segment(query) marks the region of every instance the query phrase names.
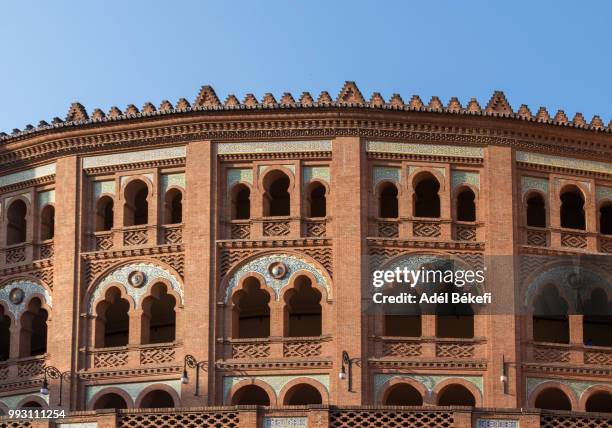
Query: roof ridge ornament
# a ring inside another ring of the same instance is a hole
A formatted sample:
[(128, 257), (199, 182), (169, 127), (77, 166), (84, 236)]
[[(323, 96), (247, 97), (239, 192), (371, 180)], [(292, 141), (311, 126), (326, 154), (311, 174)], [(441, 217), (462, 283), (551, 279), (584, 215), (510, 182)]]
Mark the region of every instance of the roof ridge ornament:
[(493, 94), (488, 103), (485, 109), (485, 112), (490, 113), (513, 114), (513, 111), (511, 106), (507, 100), (505, 95), (503, 91), (496, 90)]
[(193, 107), (220, 107), (221, 103), (214, 90), (211, 85), (205, 85), (201, 87), (201, 88), (194, 102)]
[(73, 102), (67, 114), (66, 119), (67, 122), (80, 121), (85, 121), (89, 119), (89, 117), (85, 108), (81, 103), (77, 102)]
[(362, 105), (366, 103), (364, 98), (361, 92), (354, 81), (345, 81), (345, 83), (338, 95), (336, 102), (344, 104), (358, 104)]

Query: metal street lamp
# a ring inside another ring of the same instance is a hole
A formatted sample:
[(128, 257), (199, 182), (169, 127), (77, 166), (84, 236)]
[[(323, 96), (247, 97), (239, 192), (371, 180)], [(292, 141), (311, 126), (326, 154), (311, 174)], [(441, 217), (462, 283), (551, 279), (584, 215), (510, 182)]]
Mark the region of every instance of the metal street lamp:
[(194, 396), (199, 396), (199, 373), (201, 368), (206, 370), (209, 364), (205, 361), (197, 361), (195, 357), (191, 354), (187, 354), (184, 358), (184, 369), (181, 377), (181, 381), (184, 385), (189, 383), (189, 379), (187, 371), (187, 367), (196, 369), (196, 384)]
[(44, 376), (43, 380), (43, 384), (39, 391), (43, 395), (49, 395), (49, 387), (48, 378), (60, 380), (59, 391), (59, 399), (58, 406), (62, 406), (63, 386), (63, 379), (69, 380), (72, 376), (72, 372), (70, 371), (61, 372), (59, 369), (53, 366), (44, 366), (43, 369)]
[(339, 374), (339, 380), (343, 380), (347, 378), (347, 366), (348, 368), (348, 391), (352, 393), (352, 368), (353, 360), (349, 356), (348, 352), (344, 350), (342, 353), (342, 361), (341, 370)]

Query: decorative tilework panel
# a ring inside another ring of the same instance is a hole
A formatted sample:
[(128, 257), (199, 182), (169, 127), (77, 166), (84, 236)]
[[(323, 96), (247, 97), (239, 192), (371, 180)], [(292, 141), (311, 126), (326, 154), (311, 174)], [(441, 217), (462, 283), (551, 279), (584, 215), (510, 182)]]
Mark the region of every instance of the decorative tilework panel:
[(102, 194), (106, 194), (115, 195), (115, 181), (101, 181), (99, 182), (93, 182), (94, 203)]
[(560, 156), (546, 155), (538, 153), (535, 153), (516, 151), (516, 160), (520, 162), (571, 169), (589, 171), (607, 174), (612, 174), (612, 163), (601, 162), (562, 157)]
[(50, 191), (39, 192), (37, 195), (37, 203), (38, 207), (42, 207), (47, 204), (54, 204), (55, 202), (55, 190), (48, 190)]
[(233, 184), (239, 182), (245, 182), (253, 185), (253, 170), (250, 168), (233, 168), (227, 170), (227, 189), (230, 190)]
[(298, 141), (276, 142), (258, 142), (236, 143), (221, 143), (217, 144), (217, 154), (238, 154), (261, 153), (276, 153), (299, 152), (331, 151), (332, 142), (328, 140), (323, 141)]
[(314, 179), (318, 179), (324, 181), (329, 184), (331, 180), (330, 177), (330, 168), (326, 166), (305, 166), (302, 170), (302, 177), (303, 183), (307, 183)]
[[(50, 307), (52, 307), (52, 297), (42, 285), (23, 279), (19, 279), (11, 281), (0, 287), (0, 299), (7, 305), (10, 312), (14, 315), (15, 319), (19, 319), (26, 306), (29, 301), (31, 296), (36, 295), (42, 296), (46, 304)], [(20, 304), (16, 305), (11, 302), (9, 298), (10, 292), (16, 288), (22, 289), (25, 294), (23, 301)]]
[[(236, 270), (229, 279), (226, 291), (225, 302), (229, 301), (232, 291), (237, 285), (241, 278), (252, 273), (256, 273), (260, 275), (264, 278), (265, 283), (275, 291), (277, 300), (280, 298), (281, 290), (288, 285), (293, 275), (300, 271), (306, 271), (312, 273), (315, 277), (318, 283), (325, 288), (329, 297), (331, 297), (331, 288), (326, 278), (320, 270), (308, 262), (292, 255), (282, 254), (270, 254), (255, 259), (248, 262)], [(272, 278), (268, 270), (269, 266), (274, 262), (283, 263), (287, 268), (286, 275), (281, 279)]]
[[(273, 167), (272, 165), (260, 165), (258, 168), (258, 174), (259, 176), (263, 175), (264, 172)], [(283, 164), (279, 166), (286, 168), (286, 169), (290, 170), (294, 175), (295, 173), (295, 165), (291, 164)]]
[[(133, 175), (130, 175), (126, 176), (122, 176), (120, 180), (120, 183), (122, 187), (133, 177), (135, 176)], [(153, 174), (151, 173), (148, 173), (144, 174), (139, 174), (152, 184), (153, 182)]]
[(374, 392), (376, 397), (382, 392), (381, 389), (385, 383), (394, 378), (399, 378), (397, 379), (405, 378), (414, 380), (420, 383), (431, 393), (438, 384), (449, 379), (461, 379), (471, 383), (480, 391), (481, 395), (484, 395), (483, 378), (480, 376), (466, 376), (444, 375), (428, 375), (406, 374), (376, 374), (374, 377)]
[(168, 189), (173, 186), (179, 187), (185, 189), (185, 173), (177, 173), (175, 174), (165, 174), (161, 176), (161, 184), (162, 194), (165, 194)]
[(468, 184), (473, 186), (480, 190), (480, 174), (476, 172), (460, 171), (452, 171), (452, 187), (453, 189), (463, 184)]
[(478, 147), (424, 144), (412, 143), (383, 142), (377, 141), (368, 141), (366, 144), (366, 152), (373, 152), (407, 154), (443, 156), (447, 156), (469, 158), (483, 158), (484, 154), (483, 148)]
[[(147, 294), (149, 287), (155, 284), (158, 280), (163, 279), (167, 280), (171, 285), (173, 290), (179, 294), (181, 298), (181, 304), (183, 297), (183, 290), (179, 281), (168, 271), (159, 266), (146, 263), (137, 263), (133, 264), (125, 265), (114, 270), (100, 281), (91, 295), (89, 299), (88, 310), (92, 315), (94, 302), (100, 298), (105, 291), (106, 287), (111, 284), (121, 284), (129, 295), (133, 298), (136, 305), (138, 307), (143, 296)], [(146, 283), (142, 287), (136, 288), (129, 284), (128, 277), (133, 271), (139, 271), (144, 273)]]
[(169, 159), (182, 158), (186, 156), (186, 146), (178, 146), (180, 147), (175, 147), (160, 149), (136, 151), (86, 157), (83, 160), (83, 168), (89, 168), (128, 164)]
[(0, 401), (9, 409), (16, 409), (18, 405), (24, 398), (29, 397), (35, 397), (42, 398), (45, 402), (49, 403), (49, 395), (44, 395), (37, 392), (36, 393), (22, 394), (18, 395), (6, 396), (0, 397)]
[(575, 393), (578, 400), (580, 400), (582, 394), (589, 388), (596, 385), (599, 385), (611, 387), (612, 383), (608, 382), (583, 381), (573, 380), (559, 379), (533, 378), (527, 378), (527, 382), (526, 387), (527, 397), (530, 397), (533, 391), (540, 385), (546, 382), (553, 382), (562, 384), (567, 386)]
[(86, 395), (87, 403), (99, 392), (109, 387), (113, 387), (121, 389), (127, 393), (135, 403), (140, 393), (146, 388), (152, 385), (166, 385), (174, 389), (179, 397), (181, 396), (181, 381), (177, 379), (178, 380), (172, 380), (148, 382), (120, 383), (115, 383), (107, 385), (98, 385), (86, 387)]
[(52, 163), (47, 165), (36, 167), (26, 170), (10, 174), (0, 177), (0, 187), (4, 187), (26, 181), (40, 178), (56, 174), (56, 164)]
[(399, 186), (401, 182), (401, 169), (392, 167), (373, 167), (373, 185), (376, 186), (380, 182), (384, 180), (389, 180), (395, 182)]
[(604, 200), (612, 200), (612, 187), (596, 186), (596, 198), (597, 202)]
[(329, 394), (329, 375), (321, 374), (306, 374), (304, 375), (283, 375), (261, 376), (251, 376), (247, 377), (233, 376), (225, 376), (223, 379), (223, 396), (227, 398), (229, 392), (233, 386), (244, 380), (256, 380), (261, 381), (269, 385), (274, 391), (277, 396), (277, 398), (285, 385), (297, 378), (307, 378), (315, 380), (324, 386)]
[(525, 195), (528, 191), (533, 190), (539, 190), (543, 192), (543, 193), (547, 195), (549, 186), (548, 179), (538, 178), (526, 176), (521, 176), (521, 183), (522, 195)]

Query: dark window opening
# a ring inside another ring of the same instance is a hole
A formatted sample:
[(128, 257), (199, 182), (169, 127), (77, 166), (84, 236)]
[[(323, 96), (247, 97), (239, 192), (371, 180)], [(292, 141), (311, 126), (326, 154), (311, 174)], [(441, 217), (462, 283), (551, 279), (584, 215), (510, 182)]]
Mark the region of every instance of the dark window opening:
[(311, 188), (309, 195), (309, 204), (310, 210), (308, 214), (312, 218), (326, 217), (326, 190), (324, 186), (319, 183), (315, 183)]
[(107, 409), (127, 409), (127, 404), (123, 397), (118, 394), (114, 393), (108, 393), (98, 398), (93, 406), (94, 410)]
[(115, 288), (111, 288), (106, 295), (106, 299), (98, 305), (97, 316), (98, 314), (98, 331), (96, 339), (96, 346), (97, 348), (126, 346), (129, 342), (129, 302), (121, 298), (119, 290)]
[(564, 410), (571, 411), (571, 403), (568, 397), (564, 392), (557, 388), (547, 388), (541, 392), (536, 399), (535, 403), (535, 407), (540, 409), (555, 410)]
[(420, 392), (410, 384), (404, 383), (400, 383), (392, 386), (389, 390), (384, 401), (384, 405), (397, 406), (423, 406), (423, 398)]
[(281, 171), (277, 170), (269, 173), (264, 179), (264, 187), (265, 191), (264, 198), (264, 214), (267, 216), (290, 216), (290, 195), (288, 190), (290, 183), (289, 177)]
[(156, 390), (148, 393), (143, 397), (140, 404), (140, 408), (174, 408), (175, 404), (174, 400), (171, 395), (167, 392), (162, 390)]
[(177, 224), (182, 223), (183, 212), (182, 193), (177, 189), (170, 189), (165, 196), (165, 224)]
[(41, 234), (40, 238), (42, 241), (49, 240), (54, 238), (55, 226), (55, 210), (53, 206), (49, 205), (44, 207), (41, 213)]
[(26, 311), (21, 318), (20, 347), (20, 357), (42, 355), (47, 352), (47, 325), (48, 313), (42, 306), (41, 300), (37, 298), (33, 298), (29, 303)]
[(420, 315), (411, 315), (389, 314), (384, 315), (384, 335), (390, 337), (420, 337), (422, 333), (421, 320)]
[(537, 194), (534, 194), (527, 199), (527, 226), (534, 227), (546, 227), (546, 209), (545, 202), (541, 195)]
[(557, 288), (553, 284), (548, 284), (543, 288), (541, 293), (536, 298), (534, 302), (533, 329), (533, 337), (535, 342), (565, 343), (569, 343), (569, 329), (568, 306), (567, 302), (560, 296)]
[(438, 395), (438, 406), (469, 406), (474, 407), (476, 403), (474, 395), (463, 385), (454, 384), (446, 387), (442, 389)]
[(266, 291), (262, 289), (259, 282), (256, 278), (250, 277), (244, 280), (243, 289), (237, 292), (233, 298), (234, 305), (233, 312), (233, 338), (267, 338), (270, 334), (270, 311), (269, 306), (270, 296)]
[(586, 401), (585, 410), (588, 412), (606, 412), (608, 413), (612, 411), (612, 393), (608, 391), (601, 391), (592, 394)]
[(600, 207), (600, 233), (607, 235), (612, 235), (612, 204), (608, 204)]
[(96, 218), (96, 231), (109, 231), (113, 228), (114, 220), (114, 202), (112, 198), (108, 196), (104, 196), (99, 199), (97, 203)]
[[(474, 338), (474, 312), (472, 307), (468, 304), (454, 304), (450, 302), (443, 304), (437, 304), (435, 308), (436, 320), (436, 337), (443, 338)], [(452, 288), (444, 285), (442, 292), (450, 296), (451, 293), (461, 289), (451, 284)]]
[(612, 302), (608, 302), (608, 297), (605, 291), (601, 288), (596, 288), (591, 293), (590, 297), (583, 305), (583, 336), (584, 344), (591, 346), (597, 346), (612, 347), (612, 334), (609, 333), (612, 331)]
[(285, 336), (290, 337), (301, 337), (320, 336), (322, 331), (322, 321), (321, 294), (317, 289), (313, 288), (310, 278), (303, 276), (295, 278), (295, 288), (288, 291), (285, 295), (286, 304), (285, 309), (286, 322), (285, 327)]
[(239, 220), (245, 220), (250, 218), (250, 190), (247, 186), (242, 184), (237, 184), (232, 190), (232, 219)]
[(320, 393), (317, 388), (311, 385), (305, 384), (300, 384), (292, 387), (286, 394), (284, 400), (284, 405), (307, 405), (322, 404), (322, 398)]
[(581, 193), (577, 188), (572, 190), (568, 190), (561, 194), (561, 227), (563, 228), (583, 230), (585, 229), (585, 223), (584, 200)]
[(438, 193), (440, 185), (436, 178), (426, 172), (423, 177), (416, 183), (414, 197), (414, 217), (433, 218), (440, 218), (440, 199)]
[(27, 207), (24, 201), (17, 199), (9, 207), (7, 211), (7, 232), (6, 241), (7, 245), (13, 245), (26, 242), (27, 224), (26, 216), (27, 214)]
[(476, 221), (476, 216), (475, 193), (470, 189), (468, 188), (461, 191), (457, 197), (457, 220), (462, 221), (471, 222)]
[(398, 218), (398, 189), (394, 184), (390, 183), (385, 183), (380, 191), (379, 198), (379, 218)]
[(270, 406), (270, 400), (268, 395), (264, 389), (256, 385), (246, 385), (235, 392), (232, 398), (231, 405), (255, 405)]
[(172, 295), (167, 294), (167, 290), (165, 284), (157, 284), (153, 286), (152, 295), (146, 298), (143, 302), (142, 333), (143, 334), (142, 343), (147, 343), (151, 344), (158, 343), (167, 343), (175, 341), (176, 331), (176, 314), (175, 310), (176, 302)]
[(29, 401), (20, 406), (21, 409), (38, 409), (42, 408), (42, 405), (39, 403), (35, 401)]
[(10, 351), (11, 333), (10, 329), (11, 325), (11, 321), (10, 317), (5, 314), (4, 307), (0, 306), (0, 361), (4, 361), (10, 358)]
[(134, 180), (127, 185), (124, 194), (125, 198), (124, 215), (124, 226), (144, 225), (148, 224), (148, 186), (142, 181), (138, 180)]

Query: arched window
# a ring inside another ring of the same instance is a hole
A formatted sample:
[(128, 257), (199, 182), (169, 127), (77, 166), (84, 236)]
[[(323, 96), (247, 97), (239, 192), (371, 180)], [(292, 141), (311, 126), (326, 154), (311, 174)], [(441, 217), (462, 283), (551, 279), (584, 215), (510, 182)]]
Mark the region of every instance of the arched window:
[(97, 399), (93, 407), (94, 410), (107, 409), (127, 409), (127, 404), (124, 398), (118, 394), (114, 393), (109, 393), (104, 395), (103, 395)]
[(540, 409), (555, 410), (564, 410), (571, 411), (571, 401), (563, 391), (557, 388), (551, 387), (552, 388), (547, 388), (540, 392), (537, 397), (535, 403), (535, 407)]
[(266, 391), (262, 388), (256, 385), (252, 384), (250, 385), (246, 385), (240, 388), (233, 394), (231, 402), (232, 405), (255, 405), (270, 406), (270, 399)]
[(379, 193), (379, 218), (398, 218), (399, 213), (398, 206), (398, 190), (396, 186), (392, 183), (384, 183), (381, 187)]
[(113, 287), (106, 292), (105, 300), (98, 304), (97, 309), (96, 347), (99, 348), (125, 346), (129, 343), (129, 302), (121, 297), (120, 291), (117, 288)]
[(593, 393), (586, 401), (585, 410), (588, 412), (607, 412), (609, 413), (612, 409), (612, 393), (608, 391), (601, 391)]
[(177, 224), (182, 223), (183, 208), (182, 199), (182, 194), (180, 190), (174, 188), (167, 191), (165, 197), (165, 224)]
[(308, 216), (313, 218), (317, 218), (326, 217), (326, 189), (321, 183), (315, 182), (310, 185), (308, 196), (309, 208)]
[(288, 176), (280, 170), (273, 170), (264, 177), (263, 183), (265, 192), (264, 195), (264, 216), (290, 216), (290, 196), (289, 189), (290, 181)]
[(322, 329), (322, 320), (321, 293), (315, 288), (313, 288), (310, 278), (306, 276), (298, 276), (294, 282), (294, 289), (288, 290), (285, 295), (285, 337), (299, 337), (320, 336)]
[(440, 218), (440, 200), (438, 192), (440, 188), (440, 185), (437, 179), (430, 173), (422, 173), (414, 182), (414, 194), (413, 198), (414, 212), (414, 217), (435, 218)]
[(397, 406), (423, 406), (423, 398), (420, 392), (410, 384), (406, 383), (398, 383), (389, 388), (389, 389), (384, 400), (384, 405)]
[(140, 408), (175, 408), (175, 403), (173, 398), (167, 391), (161, 390), (154, 390), (147, 393), (142, 399), (140, 404)]
[(462, 221), (471, 222), (476, 221), (476, 215), (475, 194), (470, 188), (466, 188), (461, 190), (457, 197), (457, 220)]
[(44, 355), (47, 351), (47, 325), (48, 313), (42, 306), (42, 301), (38, 298), (33, 298), (28, 304), (27, 309), (23, 314), (21, 318), (20, 347), (20, 356), (23, 357), (39, 355)]
[(234, 294), (232, 316), (233, 316), (232, 331), (233, 338), (265, 338), (270, 336), (270, 311), (269, 306), (270, 296), (266, 291), (262, 289), (261, 285), (257, 279), (253, 277), (249, 277), (244, 281), (242, 289)]
[[(384, 314), (383, 319), (384, 324), (383, 326), (384, 336), (393, 337), (420, 337), (422, 333), (421, 318), (421, 309), (419, 305), (415, 304), (401, 305), (388, 303), (390, 304), (383, 304), (381, 308)], [(393, 296), (399, 296), (399, 294), (407, 291), (404, 286), (395, 286), (383, 294)], [(408, 290), (414, 297), (418, 299), (417, 295)]]
[(54, 238), (55, 222), (55, 208), (51, 205), (47, 205), (42, 209), (40, 222), (41, 220), (40, 238), (42, 241), (49, 240)]
[(29, 401), (20, 406), (20, 409), (38, 409), (42, 408), (42, 405), (39, 403), (35, 401)]
[[(437, 304), (435, 309), (436, 319), (436, 337), (443, 338), (474, 338), (474, 313), (472, 307), (468, 304), (447, 302), (449, 303)], [(461, 292), (462, 288), (451, 284), (444, 288), (443, 292), (450, 296), (454, 292)]]
[(142, 324), (141, 333), (142, 331), (142, 344), (165, 343), (174, 342), (176, 333), (176, 315), (175, 310), (176, 302), (174, 297), (167, 293), (167, 289), (165, 284), (160, 283), (154, 285), (151, 291), (151, 295), (144, 300), (142, 305), (143, 309)]
[(96, 231), (109, 231), (113, 228), (114, 220), (114, 203), (113, 199), (109, 196), (103, 196), (97, 200), (96, 209)]
[(599, 223), (600, 227), (599, 230), (601, 234), (612, 235), (612, 203), (608, 203), (601, 206), (600, 211)]
[(144, 225), (148, 223), (148, 187), (142, 180), (132, 180), (126, 187), (124, 193), (125, 202), (124, 209), (124, 226)]
[(595, 288), (591, 293), (590, 298), (583, 305), (583, 340), (586, 345), (612, 347), (612, 336), (610, 333), (612, 330), (612, 302), (609, 302), (606, 292), (601, 288)]
[(546, 207), (545, 202), (542, 196), (537, 193), (533, 193), (527, 200), (527, 226), (532, 227), (546, 227)]
[(438, 394), (438, 406), (469, 406), (473, 407), (477, 404), (474, 396), (465, 386), (458, 384), (452, 384), (443, 388)]
[(0, 361), (4, 361), (10, 358), (10, 350), (11, 334), (10, 329), (11, 325), (11, 321), (10, 317), (5, 314), (4, 307), (0, 305)]
[(232, 189), (231, 195), (232, 205), (232, 219), (237, 220), (245, 220), (250, 218), (250, 191), (249, 187), (243, 184), (236, 184)]
[(569, 343), (569, 333), (568, 304), (559, 294), (558, 290), (553, 284), (548, 284), (543, 287), (541, 292), (534, 301), (533, 330), (533, 337), (535, 342)]
[(322, 404), (322, 398), (320, 393), (318, 389), (311, 385), (307, 384), (298, 384), (290, 388), (285, 395), (284, 401), (284, 405), (309, 405)]
[(24, 201), (19, 198), (11, 203), (7, 211), (7, 232), (6, 241), (7, 245), (12, 245), (26, 242), (27, 224), (26, 216), (27, 214), (27, 207)]
[(562, 192), (560, 199), (561, 199), (561, 227), (564, 228), (584, 230), (585, 225), (584, 199), (580, 190), (576, 186), (571, 186)]

